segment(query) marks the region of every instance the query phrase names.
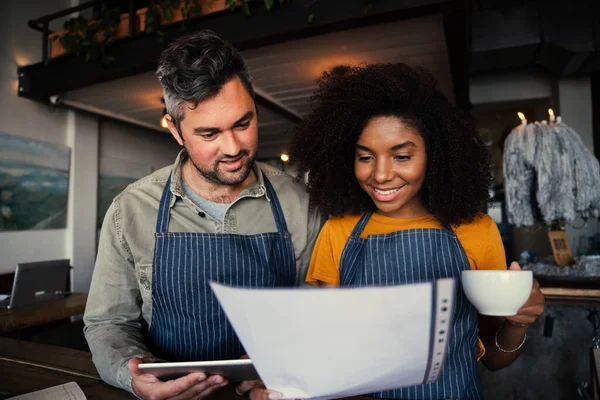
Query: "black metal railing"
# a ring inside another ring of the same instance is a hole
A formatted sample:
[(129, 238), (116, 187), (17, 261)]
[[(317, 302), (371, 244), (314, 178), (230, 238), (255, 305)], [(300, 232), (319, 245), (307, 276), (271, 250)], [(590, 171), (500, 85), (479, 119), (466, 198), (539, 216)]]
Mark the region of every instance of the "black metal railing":
[[(33, 29), (43, 33), (42, 56), (42, 61), (46, 62), (50, 56), (49, 51), (49, 36), (54, 32), (49, 29), (50, 23), (55, 20), (81, 11), (99, 6), (111, 0), (93, 0), (76, 6), (31, 20), (28, 21), (28, 26)], [(128, 35), (131, 36), (135, 34), (136, 20), (136, 0), (128, 0)]]

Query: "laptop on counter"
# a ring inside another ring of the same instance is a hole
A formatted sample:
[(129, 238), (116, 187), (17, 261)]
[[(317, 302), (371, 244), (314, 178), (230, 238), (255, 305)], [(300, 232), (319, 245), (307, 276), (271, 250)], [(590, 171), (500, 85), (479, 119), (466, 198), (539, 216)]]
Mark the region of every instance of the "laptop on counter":
[(0, 301), (0, 308), (15, 308), (27, 305), (64, 297), (69, 293), (68, 283), (69, 281), (70, 263), (69, 259), (56, 260), (22, 263), (17, 264), (13, 284), (12, 291), (9, 298)]

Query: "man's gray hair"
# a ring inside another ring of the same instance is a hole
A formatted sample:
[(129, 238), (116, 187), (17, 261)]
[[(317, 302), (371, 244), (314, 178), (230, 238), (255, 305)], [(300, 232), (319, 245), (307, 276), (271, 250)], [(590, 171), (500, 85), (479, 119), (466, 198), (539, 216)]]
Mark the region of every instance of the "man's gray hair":
[(237, 50), (229, 43), (222, 39), (214, 32), (210, 30), (203, 30), (180, 38), (172, 42), (161, 54), (156, 74), (162, 86), (167, 113), (171, 116), (179, 131), (179, 124), (183, 117), (185, 103), (192, 103), (194, 108), (201, 101), (216, 95), (226, 83), (235, 76), (239, 78), (250, 95), (254, 97), (252, 81), (245, 62)]

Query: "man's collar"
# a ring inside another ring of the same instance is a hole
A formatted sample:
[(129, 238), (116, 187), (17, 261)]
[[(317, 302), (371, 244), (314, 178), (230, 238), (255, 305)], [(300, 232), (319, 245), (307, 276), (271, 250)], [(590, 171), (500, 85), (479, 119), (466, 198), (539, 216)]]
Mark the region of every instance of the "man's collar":
[[(171, 208), (175, 203), (177, 197), (182, 198), (183, 196), (183, 189), (181, 183), (183, 165), (189, 156), (183, 148), (178, 155), (173, 165), (171, 178), (170, 189), (172, 194), (170, 206)], [(266, 192), (266, 189), (264, 183), (264, 175), (257, 162), (254, 162), (253, 169), (257, 178), (257, 179), (246, 186), (238, 195), (236, 199), (244, 197), (260, 197), (264, 195), (269, 203), (271, 200)]]
[(238, 196), (238, 198), (247, 196), (254, 197), (259, 197), (264, 195), (269, 202), (271, 201), (266, 190), (264, 182), (264, 176), (263, 172), (259, 166), (257, 162), (254, 162), (253, 169), (257, 178), (256, 180), (250, 183), (247, 187), (242, 190)]
[(173, 165), (171, 176), (170, 189), (172, 194), (170, 204), (171, 209), (178, 197), (181, 198), (183, 197), (183, 189), (181, 184), (182, 174), (182, 168), (187, 157), (186, 151), (183, 148), (179, 153)]

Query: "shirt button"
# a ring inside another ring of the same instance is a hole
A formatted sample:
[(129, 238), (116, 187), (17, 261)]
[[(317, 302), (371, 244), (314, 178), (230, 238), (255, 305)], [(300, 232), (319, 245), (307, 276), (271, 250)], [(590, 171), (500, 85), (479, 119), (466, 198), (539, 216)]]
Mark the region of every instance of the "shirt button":
[(198, 214), (201, 218), (205, 218), (206, 216), (207, 215), (203, 212), (202, 211), (198, 212)]

